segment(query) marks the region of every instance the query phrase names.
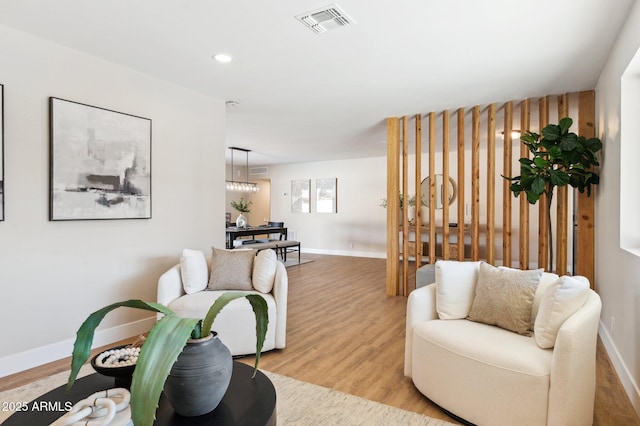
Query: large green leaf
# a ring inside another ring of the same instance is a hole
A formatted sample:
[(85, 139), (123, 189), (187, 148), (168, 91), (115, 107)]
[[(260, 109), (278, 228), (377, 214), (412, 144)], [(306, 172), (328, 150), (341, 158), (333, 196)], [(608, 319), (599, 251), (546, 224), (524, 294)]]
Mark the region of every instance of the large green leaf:
[(555, 146), (549, 148), (549, 155), (552, 160), (556, 160), (558, 158), (562, 156), (562, 151), (559, 147)]
[(256, 356), (253, 374), (251, 378), (255, 377), (258, 367), (260, 356), (264, 343), (268, 325), (268, 307), (266, 301), (262, 296), (255, 294), (250, 294), (246, 296), (251, 304), (256, 318), (256, 335), (257, 339), (256, 352)]
[(537, 133), (529, 132), (525, 132), (525, 133), (521, 135), (521, 141), (531, 148), (531, 145), (536, 143), (539, 139), (540, 134), (539, 136)]
[(131, 399), (132, 421), (137, 426), (152, 426), (155, 418), (155, 413), (162, 390), (173, 365), (182, 351), (194, 327), (199, 320), (191, 318), (182, 318), (176, 315), (167, 315), (156, 323), (149, 333), (140, 351), (139, 357), (133, 375), (131, 389)]
[(528, 191), (526, 192), (527, 196), (527, 201), (531, 204), (535, 204), (539, 199), (541, 195), (530, 191)]
[(537, 168), (542, 169), (546, 168), (548, 164), (548, 161), (544, 158), (540, 157), (536, 157), (534, 160), (534, 163)]
[(551, 170), (550, 173), (551, 182), (553, 185), (560, 186), (564, 186), (568, 184), (570, 179), (568, 174), (562, 171), (555, 170)]
[(212, 325), (216, 317), (219, 313), (227, 304), (233, 300), (244, 297), (250, 293), (243, 292), (226, 292), (216, 299), (214, 303), (210, 308), (205, 317), (202, 324), (202, 332), (204, 336), (208, 335), (211, 331)]
[(67, 389), (71, 388), (75, 380), (80, 369), (86, 362), (89, 357), (94, 336), (95, 330), (106, 315), (113, 310), (119, 307), (127, 307), (141, 309), (161, 313), (168, 315), (175, 314), (170, 309), (161, 304), (134, 299), (129, 300), (112, 304), (92, 313), (83, 323), (79, 329), (78, 329), (72, 356), (71, 370), (67, 385)]
[(560, 149), (564, 151), (570, 151), (574, 149), (578, 146), (577, 139), (577, 135), (574, 133), (570, 133), (565, 136), (562, 139), (559, 144)]
[(532, 182), (531, 187), (531, 191), (536, 194), (541, 194), (545, 191), (546, 184), (545, 180), (541, 177), (538, 177)]
[(572, 125), (573, 121), (572, 119), (568, 117), (563, 117), (559, 122), (559, 126), (562, 133), (566, 133)]
[(266, 302), (262, 296), (255, 294), (244, 292), (228, 292), (217, 298), (207, 313), (202, 324), (202, 333), (206, 336), (210, 332), (214, 321), (221, 310), (231, 301), (245, 296), (251, 304), (256, 318), (256, 336), (257, 340), (256, 349), (256, 357), (253, 376), (257, 370), (261, 351), (265, 340), (268, 323), (268, 311)]
[(549, 141), (555, 141), (559, 139), (561, 135), (561, 129), (559, 126), (555, 125), (548, 125), (542, 129), (542, 133), (543, 137)]
[(600, 139), (596, 138), (591, 138), (587, 140), (585, 144), (586, 148), (595, 153), (601, 150), (602, 148), (602, 143)]

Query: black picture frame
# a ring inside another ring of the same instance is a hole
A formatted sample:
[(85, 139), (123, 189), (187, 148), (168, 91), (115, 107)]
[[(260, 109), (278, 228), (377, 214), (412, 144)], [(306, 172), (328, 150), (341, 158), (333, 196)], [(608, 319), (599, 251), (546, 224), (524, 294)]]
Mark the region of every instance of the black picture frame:
[(0, 222), (5, 220), (5, 196), (4, 187), (5, 189), (4, 180), (4, 85), (0, 83)]
[(151, 196), (151, 146), (152, 124), (151, 119), (54, 97), (49, 97), (50, 123), (50, 221), (129, 219), (150, 219), (152, 203)]

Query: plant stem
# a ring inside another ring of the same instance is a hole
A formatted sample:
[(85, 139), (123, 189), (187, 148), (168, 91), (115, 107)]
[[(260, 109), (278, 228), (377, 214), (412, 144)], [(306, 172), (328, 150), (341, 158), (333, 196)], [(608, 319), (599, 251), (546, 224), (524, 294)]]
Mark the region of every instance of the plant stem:
[(548, 234), (549, 240), (548, 238), (549, 250), (549, 267), (548, 272), (553, 272), (553, 260), (554, 256), (553, 243), (553, 238), (551, 217), (551, 213), (553, 194), (553, 186), (550, 186), (547, 195), (547, 204), (548, 226)]

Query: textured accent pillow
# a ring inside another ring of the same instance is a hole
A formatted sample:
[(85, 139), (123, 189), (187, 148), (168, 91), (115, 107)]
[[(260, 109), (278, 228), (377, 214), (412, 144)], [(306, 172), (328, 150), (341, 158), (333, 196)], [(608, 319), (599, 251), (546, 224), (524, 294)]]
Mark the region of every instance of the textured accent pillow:
[(190, 294), (202, 291), (207, 287), (208, 281), (208, 267), (205, 255), (201, 250), (184, 249), (183, 250), (180, 260), (180, 270), (184, 291), (188, 294)]
[(255, 250), (225, 250), (212, 248), (211, 269), (211, 273), (207, 290), (239, 290), (248, 291), (253, 290), (252, 281), (252, 276), (253, 264), (255, 256)]
[(479, 269), (476, 293), (468, 318), (469, 320), (493, 325), (524, 335), (530, 336), (532, 327), (531, 314), (534, 296), (542, 275), (543, 269), (531, 270), (523, 270), (507, 268), (497, 268), (482, 261)]
[(276, 273), (277, 257), (275, 251), (269, 249), (265, 250), (261, 250), (257, 255), (254, 261), (255, 262), (253, 270), (253, 287), (258, 291), (264, 293), (270, 293), (273, 288)]
[(440, 319), (462, 319), (467, 317), (473, 303), (480, 262), (471, 262), (449, 261), (438, 260), (435, 264), (436, 288), (436, 309)]
[(566, 319), (583, 306), (587, 299), (590, 286), (587, 278), (580, 276), (571, 277), (567, 276), (562, 276), (546, 289), (541, 301), (537, 317), (535, 318), (534, 329), (535, 340), (539, 347), (544, 348), (553, 348), (556, 338), (560, 328)]

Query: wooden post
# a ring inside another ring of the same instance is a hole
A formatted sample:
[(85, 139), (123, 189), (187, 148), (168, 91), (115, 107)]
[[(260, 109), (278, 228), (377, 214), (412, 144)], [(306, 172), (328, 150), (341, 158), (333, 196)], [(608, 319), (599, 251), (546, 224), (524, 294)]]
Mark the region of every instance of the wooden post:
[(457, 221), (458, 225), (457, 232), (458, 254), (457, 259), (460, 261), (464, 260), (465, 237), (464, 233), (465, 227), (465, 138), (465, 120), (464, 116), (465, 112), (464, 108), (459, 108), (457, 111), (457, 133), (458, 139), (457, 152), (458, 166), (457, 180), (458, 192), (457, 199), (458, 197)]
[[(543, 194), (539, 199), (539, 224), (538, 235), (539, 239), (538, 248), (538, 268), (544, 268), (545, 271), (549, 271), (548, 259), (549, 251), (548, 225), (549, 223), (547, 206), (548, 202), (546, 194)], [(539, 102), (539, 133), (541, 134), (542, 129), (548, 125), (549, 115), (548, 97), (542, 97)]]
[(387, 118), (387, 248), (386, 271), (386, 294), (389, 296), (398, 296), (398, 291), (399, 277), (398, 273), (399, 245), (399, 236), (398, 232), (399, 226), (398, 214), (399, 208), (399, 201), (398, 197), (399, 189), (399, 119), (396, 117)]
[(471, 259), (477, 262), (480, 258), (480, 243), (479, 220), (480, 196), (480, 160), (479, 156), (480, 150), (480, 106), (475, 106), (472, 111), (472, 174), (471, 179), (472, 201), (472, 217), (471, 230), (472, 236)]
[(409, 269), (408, 264), (411, 251), (409, 247), (409, 229), (408, 214), (409, 210), (408, 177), (408, 119), (406, 115), (402, 119), (402, 137), (401, 141), (402, 149), (402, 194), (403, 198), (402, 219), (402, 245), (403, 249), (402, 262), (402, 294), (407, 296), (408, 282), (408, 277)]
[(422, 222), (421, 205), (422, 207), (421, 176), (421, 142), (422, 138), (421, 123), (421, 115), (415, 115), (415, 135), (416, 133), (415, 148), (416, 153), (415, 162), (415, 181), (416, 195), (415, 218), (415, 226), (416, 256), (415, 266), (416, 272), (422, 265), (422, 257), (423, 253), (422, 238)]
[[(503, 242), (502, 246), (503, 252), (503, 265), (512, 267), (511, 243), (512, 225), (511, 215), (512, 199), (512, 194), (510, 190), (510, 181), (503, 179)], [(503, 172), (504, 176), (512, 177), (512, 133), (513, 127), (512, 123), (513, 115), (513, 106), (512, 102), (507, 102), (504, 107), (504, 123)]]
[(449, 225), (449, 146), (450, 142), (449, 135), (450, 118), (448, 110), (443, 111), (443, 164), (442, 201), (442, 218), (443, 222), (442, 251), (443, 260), (448, 260), (450, 252), (449, 242), (450, 238)]
[[(595, 193), (597, 187), (592, 187), (592, 192), (590, 197), (587, 196), (586, 191), (582, 193), (577, 192), (577, 261), (575, 274), (584, 276), (590, 280), (591, 288), (595, 288), (594, 277), (594, 261), (595, 257), (594, 246), (595, 209), (594, 202)], [(587, 138), (595, 137), (595, 91), (584, 91), (579, 93), (578, 134)]]
[(495, 123), (496, 115), (496, 103), (489, 105), (487, 116), (487, 139), (488, 143), (487, 150), (487, 249), (487, 261), (490, 265), (495, 263), (495, 175), (496, 171), (495, 162), (495, 137), (496, 127)]
[(429, 177), (430, 181), (429, 190), (429, 263), (431, 264), (435, 263), (436, 251), (436, 238), (435, 215), (435, 147), (436, 143), (435, 136), (435, 113), (431, 112), (429, 115)]
[[(529, 269), (529, 204), (526, 198), (526, 193), (522, 192), (519, 196), (520, 201), (519, 236), (519, 262), (521, 269)], [(521, 103), (521, 134), (523, 134), (530, 129), (530, 103), (528, 98)], [(528, 148), (521, 142), (520, 145), (520, 158), (527, 158), (529, 154)]]
[[(556, 218), (556, 273), (561, 276), (567, 274), (568, 250), (568, 186), (557, 187), (556, 196), (557, 203)], [(568, 116), (568, 96), (565, 94), (558, 96), (558, 123), (563, 118)]]

